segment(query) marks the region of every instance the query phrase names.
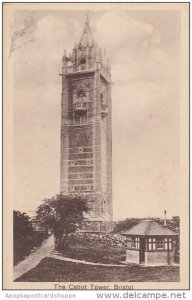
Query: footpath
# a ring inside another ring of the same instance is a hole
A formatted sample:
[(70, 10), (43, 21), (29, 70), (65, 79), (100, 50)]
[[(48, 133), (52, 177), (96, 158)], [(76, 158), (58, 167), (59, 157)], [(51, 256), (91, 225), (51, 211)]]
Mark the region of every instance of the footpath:
[(25, 259), (16, 265), (13, 270), (13, 280), (15, 280), (35, 267), (39, 264), (41, 260), (49, 255), (54, 248), (54, 236), (52, 235), (46, 240), (42, 243), (42, 245), (33, 252)]
[(102, 263), (90, 262), (82, 260), (74, 259), (62, 256), (55, 250), (54, 249), (54, 236), (52, 235), (45, 241), (43, 243), (38, 249), (33, 252), (25, 259), (19, 263), (14, 267), (13, 274), (14, 279), (12, 280), (15, 280), (21, 276), (37, 266), (43, 258), (48, 257), (53, 258), (59, 260), (71, 262), (75, 263), (79, 263), (89, 265), (101, 266), (114, 267), (127, 267), (127, 265), (122, 263), (123, 264), (106, 264)]

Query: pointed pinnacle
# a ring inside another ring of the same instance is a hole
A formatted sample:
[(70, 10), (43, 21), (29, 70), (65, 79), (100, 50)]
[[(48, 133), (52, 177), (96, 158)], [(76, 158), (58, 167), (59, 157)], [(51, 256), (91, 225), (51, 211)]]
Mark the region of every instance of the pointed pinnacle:
[(85, 24), (88, 25), (89, 25), (89, 11), (87, 11), (86, 16), (86, 20)]

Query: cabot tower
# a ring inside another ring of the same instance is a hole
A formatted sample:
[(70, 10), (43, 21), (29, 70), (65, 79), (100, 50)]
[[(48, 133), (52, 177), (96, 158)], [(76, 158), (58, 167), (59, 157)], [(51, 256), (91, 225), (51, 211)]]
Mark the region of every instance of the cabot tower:
[[(90, 219), (94, 221), (99, 220), (108, 221), (112, 220), (112, 139), (111, 112), (111, 75), (109, 62), (106, 57), (106, 53), (100, 49), (94, 39), (91, 31), (88, 17), (87, 17), (81, 38), (77, 44), (75, 43), (72, 53), (67, 56), (66, 50), (62, 59), (62, 89), (61, 112), (61, 193), (82, 193), (88, 198), (88, 202), (90, 209)], [(98, 223), (95, 223), (96, 228)]]

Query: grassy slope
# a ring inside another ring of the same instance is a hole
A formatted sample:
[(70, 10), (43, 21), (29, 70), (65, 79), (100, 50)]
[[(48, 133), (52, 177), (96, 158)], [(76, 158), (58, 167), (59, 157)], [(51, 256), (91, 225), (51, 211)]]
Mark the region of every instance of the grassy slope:
[(38, 266), (22, 276), (15, 281), (26, 282), (71, 282), (95, 282), (151, 282), (149, 281), (158, 282), (179, 282), (179, 267), (174, 266), (154, 267), (128, 266), (124, 267), (105, 267), (101, 266), (85, 265), (77, 263), (67, 262), (62, 261), (51, 258), (44, 258)]
[(83, 241), (78, 239), (71, 236), (68, 240), (66, 249), (62, 252), (60, 252), (60, 254), (71, 258), (93, 262), (105, 263), (112, 264), (119, 264), (120, 261), (125, 261), (125, 248), (122, 246), (114, 246), (108, 245), (94, 241), (83, 240)]

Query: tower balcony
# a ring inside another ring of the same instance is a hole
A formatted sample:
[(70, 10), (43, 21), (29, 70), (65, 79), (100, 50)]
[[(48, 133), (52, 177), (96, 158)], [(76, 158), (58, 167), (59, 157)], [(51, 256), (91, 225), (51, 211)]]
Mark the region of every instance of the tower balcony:
[(78, 111), (76, 112), (80, 111), (79, 112), (84, 111), (88, 110), (87, 109), (87, 102), (76, 102), (75, 105), (75, 111)]
[(65, 75), (71, 74), (85, 72), (85, 73), (87, 72), (91, 72), (95, 71), (95, 63), (89, 63), (91, 64), (86, 65), (88, 64), (75, 65), (69, 66), (65, 66), (63, 69), (63, 73), (67, 74)]
[(101, 115), (103, 119), (108, 113), (108, 105), (106, 104), (101, 104)]

